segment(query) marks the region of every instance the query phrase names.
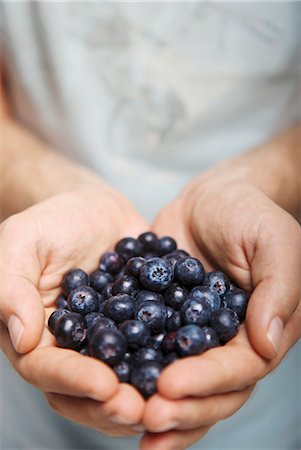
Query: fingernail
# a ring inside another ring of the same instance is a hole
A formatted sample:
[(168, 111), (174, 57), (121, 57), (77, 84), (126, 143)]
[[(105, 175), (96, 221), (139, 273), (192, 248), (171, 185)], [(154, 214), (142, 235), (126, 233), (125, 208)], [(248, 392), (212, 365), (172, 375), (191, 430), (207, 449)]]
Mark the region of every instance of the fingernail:
[(24, 326), (20, 320), (17, 316), (13, 314), (10, 318), (8, 322), (8, 328), (11, 340), (16, 351), (18, 351), (19, 346), (22, 335), (24, 330)]
[(268, 338), (274, 347), (277, 354), (280, 348), (283, 330), (283, 323), (280, 317), (276, 316), (272, 320), (269, 327), (267, 335)]
[(116, 415), (117, 416), (111, 416), (110, 419), (113, 423), (120, 425), (129, 425), (133, 423), (129, 421)]
[(132, 430), (137, 433), (142, 433), (146, 431), (146, 428), (144, 426), (140, 425), (135, 425), (131, 427)]
[(158, 427), (156, 431), (157, 432), (164, 432), (177, 428), (180, 424), (180, 422), (176, 421), (169, 421), (171, 422), (167, 422), (164, 426), (163, 424), (162, 427)]

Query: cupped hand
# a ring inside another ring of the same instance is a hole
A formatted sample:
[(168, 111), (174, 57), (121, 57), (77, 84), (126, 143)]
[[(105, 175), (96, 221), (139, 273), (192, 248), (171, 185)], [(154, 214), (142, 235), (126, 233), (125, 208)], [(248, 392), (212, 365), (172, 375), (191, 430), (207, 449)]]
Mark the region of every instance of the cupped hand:
[(136, 235), (146, 230), (146, 224), (127, 200), (120, 194), (109, 188), (94, 185), (82, 187), (75, 191), (59, 194), (7, 219), (1, 226), (2, 270), (2, 286), (0, 312), (1, 322), (1, 346), (12, 364), (23, 378), (44, 392), (49, 403), (58, 413), (70, 419), (113, 435), (126, 435), (134, 434), (129, 426), (140, 421), (144, 407), (144, 400), (131, 386), (119, 383), (113, 371), (101, 362), (70, 350), (59, 348), (55, 345), (55, 340), (47, 328), (47, 319), (53, 310), (55, 298), (58, 293), (63, 274), (71, 267), (80, 267), (89, 272), (96, 268), (101, 253), (113, 248), (117, 240), (127, 235)]
[(216, 422), (232, 415), (248, 400), (256, 383), (275, 368), (301, 335), (301, 288), (300, 284), (301, 262), (301, 228), (294, 219), (251, 184), (243, 182), (234, 182), (223, 185), (214, 179), (205, 183), (192, 183), (178, 199), (163, 210), (156, 219), (152, 228), (161, 235), (170, 234), (177, 239), (180, 246), (202, 260), (207, 270), (220, 269), (226, 272), (238, 285), (252, 293), (249, 303), (245, 324), (235, 338), (223, 347), (213, 349), (202, 355), (176, 362), (163, 371), (158, 384), (158, 393), (147, 402), (143, 422), (148, 432), (142, 439), (141, 446), (143, 450), (184, 449), (203, 436)]

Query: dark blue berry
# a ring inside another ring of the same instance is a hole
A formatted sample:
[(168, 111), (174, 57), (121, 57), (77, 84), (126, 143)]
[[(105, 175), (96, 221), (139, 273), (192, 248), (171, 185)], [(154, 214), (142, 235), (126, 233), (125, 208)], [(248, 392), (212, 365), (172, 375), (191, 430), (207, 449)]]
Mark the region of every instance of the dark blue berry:
[(117, 252), (110, 251), (103, 254), (100, 260), (99, 267), (100, 270), (111, 274), (115, 274), (119, 273), (122, 268), (123, 264), (122, 258), (120, 256)]
[(146, 233), (142, 233), (138, 238), (138, 240), (142, 246), (143, 251), (146, 252), (152, 251), (155, 250), (156, 244), (158, 240), (158, 238), (156, 234), (152, 232), (144, 232)]
[(167, 317), (166, 324), (166, 331), (169, 332), (176, 331), (182, 326), (181, 313), (178, 311), (174, 311), (170, 317)]
[(201, 328), (196, 325), (187, 325), (179, 329), (176, 334), (176, 346), (177, 352), (181, 357), (197, 355), (205, 351), (206, 345), (205, 335)]
[(129, 362), (127, 363), (131, 363), (132, 355), (132, 353), (128, 351), (127, 351), (124, 356), (124, 361)]
[(117, 329), (117, 327), (113, 320), (107, 317), (103, 317), (97, 320), (96, 320), (94, 324), (88, 328), (88, 339), (91, 339), (92, 335), (97, 331), (102, 329), (106, 329), (108, 328), (113, 329)]
[(201, 283), (204, 277), (205, 272), (203, 267), (199, 260), (195, 258), (189, 257), (184, 257), (179, 259), (176, 264), (174, 270), (176, 280), (180, 283), (186, 285), (196, 285)]
[(62, 283), (62, 287), (63, 291), (66, 296), (73, 290), (78, 287), (84, 286), (88, 286), (89, 282), (89, 278), (86, 272), (85, 273), (82, 269), (76, 268), (72, 268), (65, 273), (63, 277)]
[(194, 324), (199, 326), (203, 326), (208, 324), (210, 320), (212, 312), (210, 307), (208, 303), (205, 299), (196, 299), (192, 298), (192, 299), (188, 298), (184, 303), (181, 309), (181, 318), (184, 325)]
[(148, 253), (144, 253), (143, 256), (146, 259), (144, 260), (148, 260), (158, 257), (157, 253), (153, 252), (146, 252)]
[(69, 306), (70, 310), (74, 312), (79, 313), (85, 315), (91, 312), (98, 312), (99, 308), (99, 301), (97, 293), (93, 288), (85, 286), (79, 287), (70, 292), (67, 299)]
[(113, 283), (114, 279), (112, 275), (109, 273), (101, 270), (97, 270), (93, 272), (92, 272), (90, 276), (90, 285), (98, 292), (102, 294), (102, 293), (105, 288), (109, 283)]
[(213, 291), (207, 286), (196, 286), (191, 290), (189, 294), (189, 298), (202, 299), (206, 299), (210, 306), (212, 311), (214, 311), (220, 308), (221, 306), (221, 299), (219, 295), (214, 291)]
[(127, 294), (135, 296), (138, 292), (139, 287), (139, 283), (137, 279), (132, 276), (128, 275), (124, 275), (116, 280), (113, 284), (112, 289), (112, 295), (123, 294)]
[(206, 345), (206, 350), (213, 348), (214, 348), (221, 345), (217, 335), (215, 331), (210, 327), (202, 327), (202, 329), (205, 335)]
[(129, 363), (125, 361), (121, 361), (121, 362), (113, 367), (113, 369), (119, 380), (121, 382), (125, 383), (129, 381), (130, 380), (131, 368), (130, 364)]
[(132, 360), (131, 360), (133, 367), (137, 368), (147, 362), (154, 361), (159, 363), (163, 363), (163, 355), (161, 351), (153, 349), (154, 348), (142, 348), (132, 354)]
[(177, 244), (175, 240), (171, 237), (167, 236), (165, 236), (157, 240), (155, 249), (159, 256), (162, 256), (172, 252), (176, 250), (177, 248)]
[(227, 291), (223, 297), (223, 306), (230, 309), (236, 313), (240, 321), (243, 321), (245, 318), (247, 307), (248, 302), (249, 298), (249, 294), (242, 290), (237, 288), (232, 288), (234, 289)]
[(127, 344), (125, 339), (123, 335), (120, 331), (110, 328), (104, 328), (96, 331), (92, 336), (89, 345), (89, 352), (91, 356), (101, 360), (102, 361), (111, 366), (114, 366), (120, 363), (123, 359), (127, 349)]
[(127, 320), (120, 325), (119, 330), (122, 332), (126, 339), (129, 347), (133, 349), (138, 349), (142, 347), (145, 347), (148, 341), (150, 334), (148, 329), (142, 322), (135, 320)]
[(166, 309), (165, 305), (160, 303), (156, 301), (148, 301), (143, 303), (137, 308), (135, 316), (136, 320), (140, 321), (146, 325), (146, 326), (152, 334), (158, 333), (164, 330), (165, 325), (166, 321)]
[(141, 257), (134, 257), (130, 259), (129, 259), (126, 265), (126, 273), (135, 277), (139, 279), (140, 275), (140, 270), (146, 261), (145, 258)]
[(48, 320), (48, 325), (49, 329), (53, 334), (53, 331), (55, 327), (56, 322), (62, 317), (67, 314), (71, 314), (70, 313), (69, 307), (68, 309), (60, 309), (53, 311)]
[(56, 308), (59, 309), (69, 309), (69, 307), (66, 296), (64, 294), (60, 294), (57, 298), (55, 302)]
[(164, 303), (164, 300), (162, 294), (160, 294), (160, 293), (147, 290), (142, 290), (141, 289), (135, 298), (135, 301), (136, 307), (140, 306), (141, 304), (146, 302), (147, 301), (157, 301), (161, 303)]
[(230, 282), (228, 278), (223, 272), (217, 271), (213, 271), (207, 273), (204, 278), (203, 283), (204, 286), (208, 286), (211, 290), (222, 296), (230, 289)]
[(140, 280), (142, 285), (147, 289), (155, 291), (161, 291), (167, 288), (172, 282), (173, 278), (173, 274), (172, 270), (168, 264), (164, 260), (160, 258), (154, 258), (147, 261), (142, 267), (140, 273)]
[(162, 365), (156, 362), (152, 361), (146, 363), (142, 366), (137, 369), (133, 370), (131, 377), (131, 383), (141, 394), (144, 398), (148, 398), (156, 392), (157, 382), (158, 379), (162, 370)]
[(230, 309), (226, 308), (221, 308), (214, 312), (211, 319), (210, 325), (215, 331), (218, 337), (221, 342), (225, 343), (237, 335), (239, 328), (239, 321), (238, 317), (236, 313)]
[(127, 294), (119, 294), (112, 297), (106, 301), (105, 309), (106, 315), (117, 323), (121, 323), (128, 320), (133, 319), (135, 311), (134, 298)]
[(90, 356), (88, 346), (86, 346), (82, 348), (79, 353), (85, 356)]
[(156, 350), (161, 350), (161, 347), (163, 339), (165, 335), (164, 333), (159, 333), (150, 337), (147, 342), (147, 347), (152, 348)]
[(179, 283), (175, 283), (166, 289), (166, 290), (164, 294), (164, 298), (166, 305), (170, 306), (176, 310), (180, 310), (182, 306), (186, 299), (188, 292), (187, 288), (178, 284)]
[(131, 258), (136, 256), (140, 256), (142, 252), (142, 246), (140, 242), (136, 239), (129, 237), (127, 237), (122, 239), (117, 243), (115, 247), (115, 251), (126, 261), (127, 261)]
[(112, 283), (107, 284), (101, 293), (102, 296), (104, 300), (106, 300), (112, 296), (113, 294), (112, 295), (112, 290), (113, 282), (110, 282)]
[(170, 332), (164, 336), (164, 338), (162, 342), (162, 352), (165, 354), (171, 353), (176, 351), (176, 332)]
[(85, 319), (87, 326), (88, 329), (91, 328), (105, 316), (101, 313), (97, 312), (92, 312), (85, 315)]
[(87, 334), (86, 324), (84, 318), (80, 314), (74, 313), (69, 313), (61, 317), (56, 323), (54, 329), (54, 334), (58, 343), (60, 347), (76, 350), (82, 348), (86, 340)]

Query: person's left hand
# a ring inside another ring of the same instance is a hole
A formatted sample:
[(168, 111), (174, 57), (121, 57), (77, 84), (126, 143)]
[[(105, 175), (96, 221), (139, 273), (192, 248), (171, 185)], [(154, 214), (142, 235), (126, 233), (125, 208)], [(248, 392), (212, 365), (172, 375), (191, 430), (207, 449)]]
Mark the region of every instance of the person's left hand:
[(290, 215), (279, 207), (258, 189), (248, 183), (241, 182), (222, 185), (217, 178), (205, 183), (194, 184), (157, 216), (152, 229), (160, 235), (169, 234), (177, 239), (180, 247), (188, 251), (203, 262), (207, 270), (221, 268), (242, 288), (252, 292), (245, 322), (237, 336), (223, 347), (213, 349), (202, 355), (176, 362), (163, 371), (158, 383), (158, 393), (147, 402), (143, 422), (147, 432), (142, 438), (141, 445), (142, 450), (161, 450), (184, 449), (204, 436), (215, 423), (232, 415), (248, 400), (257, 382), (275, 368), (301, 335), (300, 273), (301, 265), (301, 234), (299, 225)]

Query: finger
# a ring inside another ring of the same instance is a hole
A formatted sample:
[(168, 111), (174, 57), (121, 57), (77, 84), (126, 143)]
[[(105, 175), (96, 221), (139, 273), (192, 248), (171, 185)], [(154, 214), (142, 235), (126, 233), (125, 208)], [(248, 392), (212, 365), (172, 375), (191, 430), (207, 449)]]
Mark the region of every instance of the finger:
[(140, 450), (182, 450), (186, 449), (199, 440), (205, 436), (208, 431), (209, 431), (210, 427), (203, 427), (195, 430), (185, 431), (172, 431), (156, 434), (146, 433), (141, 440), (140, 445)]
[(27, 242), (26, 233), (22, 234), (22, 239), (20, 239), (20, 230), (14, 217), (3, 223), (1, 233), (1, 241), (3, 268), (1, 272), (1, 281), (0, 316), (1, 319), (9, 329), (10, 337), (16, 351), (21, 353), (25, 353), (33, 349), (39, 342), (44, 326), (44, 307), (40, 296), (36, 287), (38, 282), (40, 270), (39, 262), (37, 256), (31, 243)]
[(214, 394), (224, 393), (236, 390), (241, 390), (255, 383), (267, 373), (270, 369), (268, 362), (255, 352), (248, 343), (245, 329), (242, 327), (239, 334), (225, 346), (212, 349), (205, 353), (199, 356), (186, 358), (175, 362), (163, 371), (158, 381), (158, 392), (164, 397), (171, 399), (178, 399), (190, 396), (198, 396), (202, 397)]
[[(93, 428), (112, 436), (129, 436), (137, 434), (130, 427), (141, 419), (143, 409), (141, 405), (140, 399), (133, 395), (131, 402), (128, 402), (130, 396), (134, 392), (129, 392), (124, 385), (120, 385), (120, 388), (115, 397), (106, 403), (99, 402), (89, 399), (81, 399), (69, 396), (59, 394), (49, 393), (45, 395), (48, 402), (53, 409), (60, 415), (68, 419)], [(122, 403), (126, 400), (129, 406), (125, 409), (122, 408)], [(119, 422), (114, 419), (118, 416)]]
[(191, 430), (202, 426), (211, 425), (217, 422), (233, 415), (237, 410), (241, 408), (248, 399), (255, 387), (251, 386), (241, 391), (218, 395), (211, 396), (199, 399), (193, 398), (188, 398), (173, 401), (165, 399), (158, 395), (153, 396), (147, 404), (143, 418), (143, 422), (147, 430), (153, 432), (165, 432), (173, 429), (184, 430)]
[(280, 211), (277, 232), (271, 227), (266, 225), (268, 217), (263, 219), (264, 222), (261, 227), (257, 242), (256, 254), (251, 264), (253, 282), (256, 287), (250, 299), (247, 312), (246, 321), (249, 336), (252, 344), (258, 353), (264, 357), (270, 359), (275, 357), (279, 351), (283, 335), (283, 328), (298, 306), (301, 296), (301, 285), (300, 281), (301, 267), (301, 228), (293, 218), (282, 218), (282, 214), (287, 214)]
[(5, 353), (15, 368), (26, 381), (45, 392), (52, 392), (70, 395), (80, 397), (89, 397), (101, 401), (106, 401), (112, 397), (117, 391), (118, 387), (118, 379), (112, 370), (105, 364), (93, 358), (88, 358), (72, 350), (63, 349), (55, 347), (41, 347), (37, 348), (25, 355), (18, 354), (14, 349), (11, 343), (8, 333), (2, 324), (0, 331), (1, 344)]

